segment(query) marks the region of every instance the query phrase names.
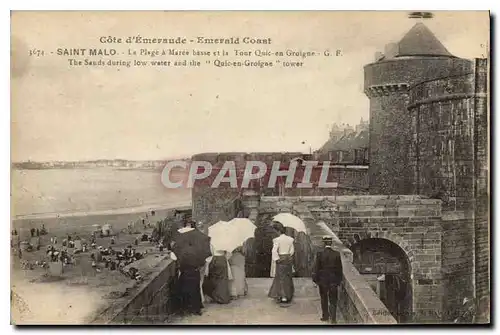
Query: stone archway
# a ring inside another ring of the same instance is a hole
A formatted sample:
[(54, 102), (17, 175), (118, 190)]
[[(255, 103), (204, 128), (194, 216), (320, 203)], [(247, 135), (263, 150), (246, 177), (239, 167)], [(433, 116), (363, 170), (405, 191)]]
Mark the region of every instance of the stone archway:
[(399, 323), (404, 323), (411, 322), (412, 316), (412, 291), (411, 262), (410, 258), (405, 251), (396, 243), (387, 238), (374, 236), (365, 236), (365, 238), (361, 238), (356, 234), (354, 243), (350, 243), (349, 247), (353, 254), (353, 263), (361, 275), (368, 281), (392, 314)]

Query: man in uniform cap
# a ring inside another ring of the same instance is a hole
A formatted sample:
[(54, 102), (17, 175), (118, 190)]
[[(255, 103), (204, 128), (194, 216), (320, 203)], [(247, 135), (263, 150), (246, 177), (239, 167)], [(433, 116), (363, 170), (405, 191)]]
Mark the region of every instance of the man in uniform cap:
[(341, 283), (343, 274), (341, 256), (339, 252), (332, 248), (333, 240), (332, 236), (324, 236), (323, 239), (324, 248), (317, 253), (312, 275), (312, 279), (318, 286), (321, 299), (322, 316), (321, 320), (336, 323), (336, 313), (338, 285)]

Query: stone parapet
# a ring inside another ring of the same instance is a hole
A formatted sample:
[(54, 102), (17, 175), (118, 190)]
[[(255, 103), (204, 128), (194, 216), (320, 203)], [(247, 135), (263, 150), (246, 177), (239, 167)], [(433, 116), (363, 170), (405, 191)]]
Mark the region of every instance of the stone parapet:
[[(357, 324), (393, 324), (397, 323), (389, 311), (369, 285), (354, 267), (353, 262), (353, 253), (330, 228), (327, 223), (323, 222), (317, 218), (318, 214), (332, 218), (331, 212), (335, 212), (336, 205), (335, 200), (343, 197), (260, 197), (260, 208), (265, 214), (276, 213), (283, 211), (287, 211), (296, 215), (303, 220), (313, 243), (317, 247), (321, 247), (321, 238), (325, 235), (329, 235), (333, 237), (334, 241), (333, 247), (340, 252), (342, 259), (344, 274), (343, 282), (339, 288), (338, 306), (343, 318), (346, 323)], [(370, 199), (371, 197), (344, 197), (344, 201), (349, 200)], [(388, 197), (379, 197), (379, 200)]]
[(344, 276), (342, 284), (339, 288), (338, 305), (341, 310), (342, 315), (347, 323), (376, 324), (396, 324), (396, 321), (387, 308), (377, 296), (373, 290), (355, 268), (352, 263), (343, 259), (343, 268)]
[[(154, 260), (157, 264), (154, 270), (149, 277), (144, 279), (144, 282), (133, 291), (121, 297), (114, 298), (108, 307), (97, 315), (90, 324), (140, 324), (163, 323), (173, 313), (172, 296), (172, 290), (176, 280), (175, 272), (176, 263), (167, 257), (158, 262)], [(142, 262), (147, 266), (149, 262)], [(152, 255), (151, 258), (158, 258)]]
[(396, 324), (397, 322), (386, 307), (363, 277), (359, 273), (354, 266), (352, 262), (353, 258), (352, 252), (342, 243), (338, 236), (331, 231), (325, 223), (319, 224), (328, 235), (332, 236), (334, 240), (334, 247), (341, 252), (343, 271), (343, 280), (339, 288), (338, 303), (341, 313), (346, 323), (377, 324)]
[(335, 213), (336, 217), (441, 217), (441, 200), (437, 199), (429, 199), (424, 197), (411, 195), (389, 196), (368, 196), (325, 196), (281, 197), (273, 197), (269, 196), (261, 197), (260, 204), (260, 210), (266, 212), (271, 212), (292, 211), (294, 207), (298, 204), (308, 207), (310, 211), (314, 213), (321, 212)]

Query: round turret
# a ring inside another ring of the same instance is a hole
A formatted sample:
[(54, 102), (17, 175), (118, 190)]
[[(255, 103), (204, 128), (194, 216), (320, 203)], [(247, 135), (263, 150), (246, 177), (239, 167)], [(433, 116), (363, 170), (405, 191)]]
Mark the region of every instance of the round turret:
[(366, 94), (370, 100), (370, 167), (369, 171), (370, 185), (370, 193), (375, 194), (408, 194), (412, 192), (413, 174), (408, 157), (411, 135), (411, 118), (407, 110), (409, 102), (409, 89), (417, 83), (443, 77), (455, 76), (472, 70), (472, 65), (470, 61), (455, 57), (449, 52), (426, 26), (418, 22), (398, 43), (387, 45), (384, 53), (377, 53), (375, 62), (365, 66), (364, 70), (365, 76), (364, 85)]

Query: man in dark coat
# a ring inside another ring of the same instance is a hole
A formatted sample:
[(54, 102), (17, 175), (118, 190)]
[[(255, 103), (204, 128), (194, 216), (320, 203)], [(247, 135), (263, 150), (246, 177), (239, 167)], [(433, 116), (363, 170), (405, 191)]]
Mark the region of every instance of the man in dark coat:
[(343, 273), (341, 257), (340, 253), (332, 248), (333, 238), (330, 236), (323, 237), (324, 248), (317, 253), (312, 275), (313, 282), (318, 285), (321, 299), (322, 316), (321, 321), (329, 321), (332, 323), (336, 323), (337, 290), (342, 280)]

